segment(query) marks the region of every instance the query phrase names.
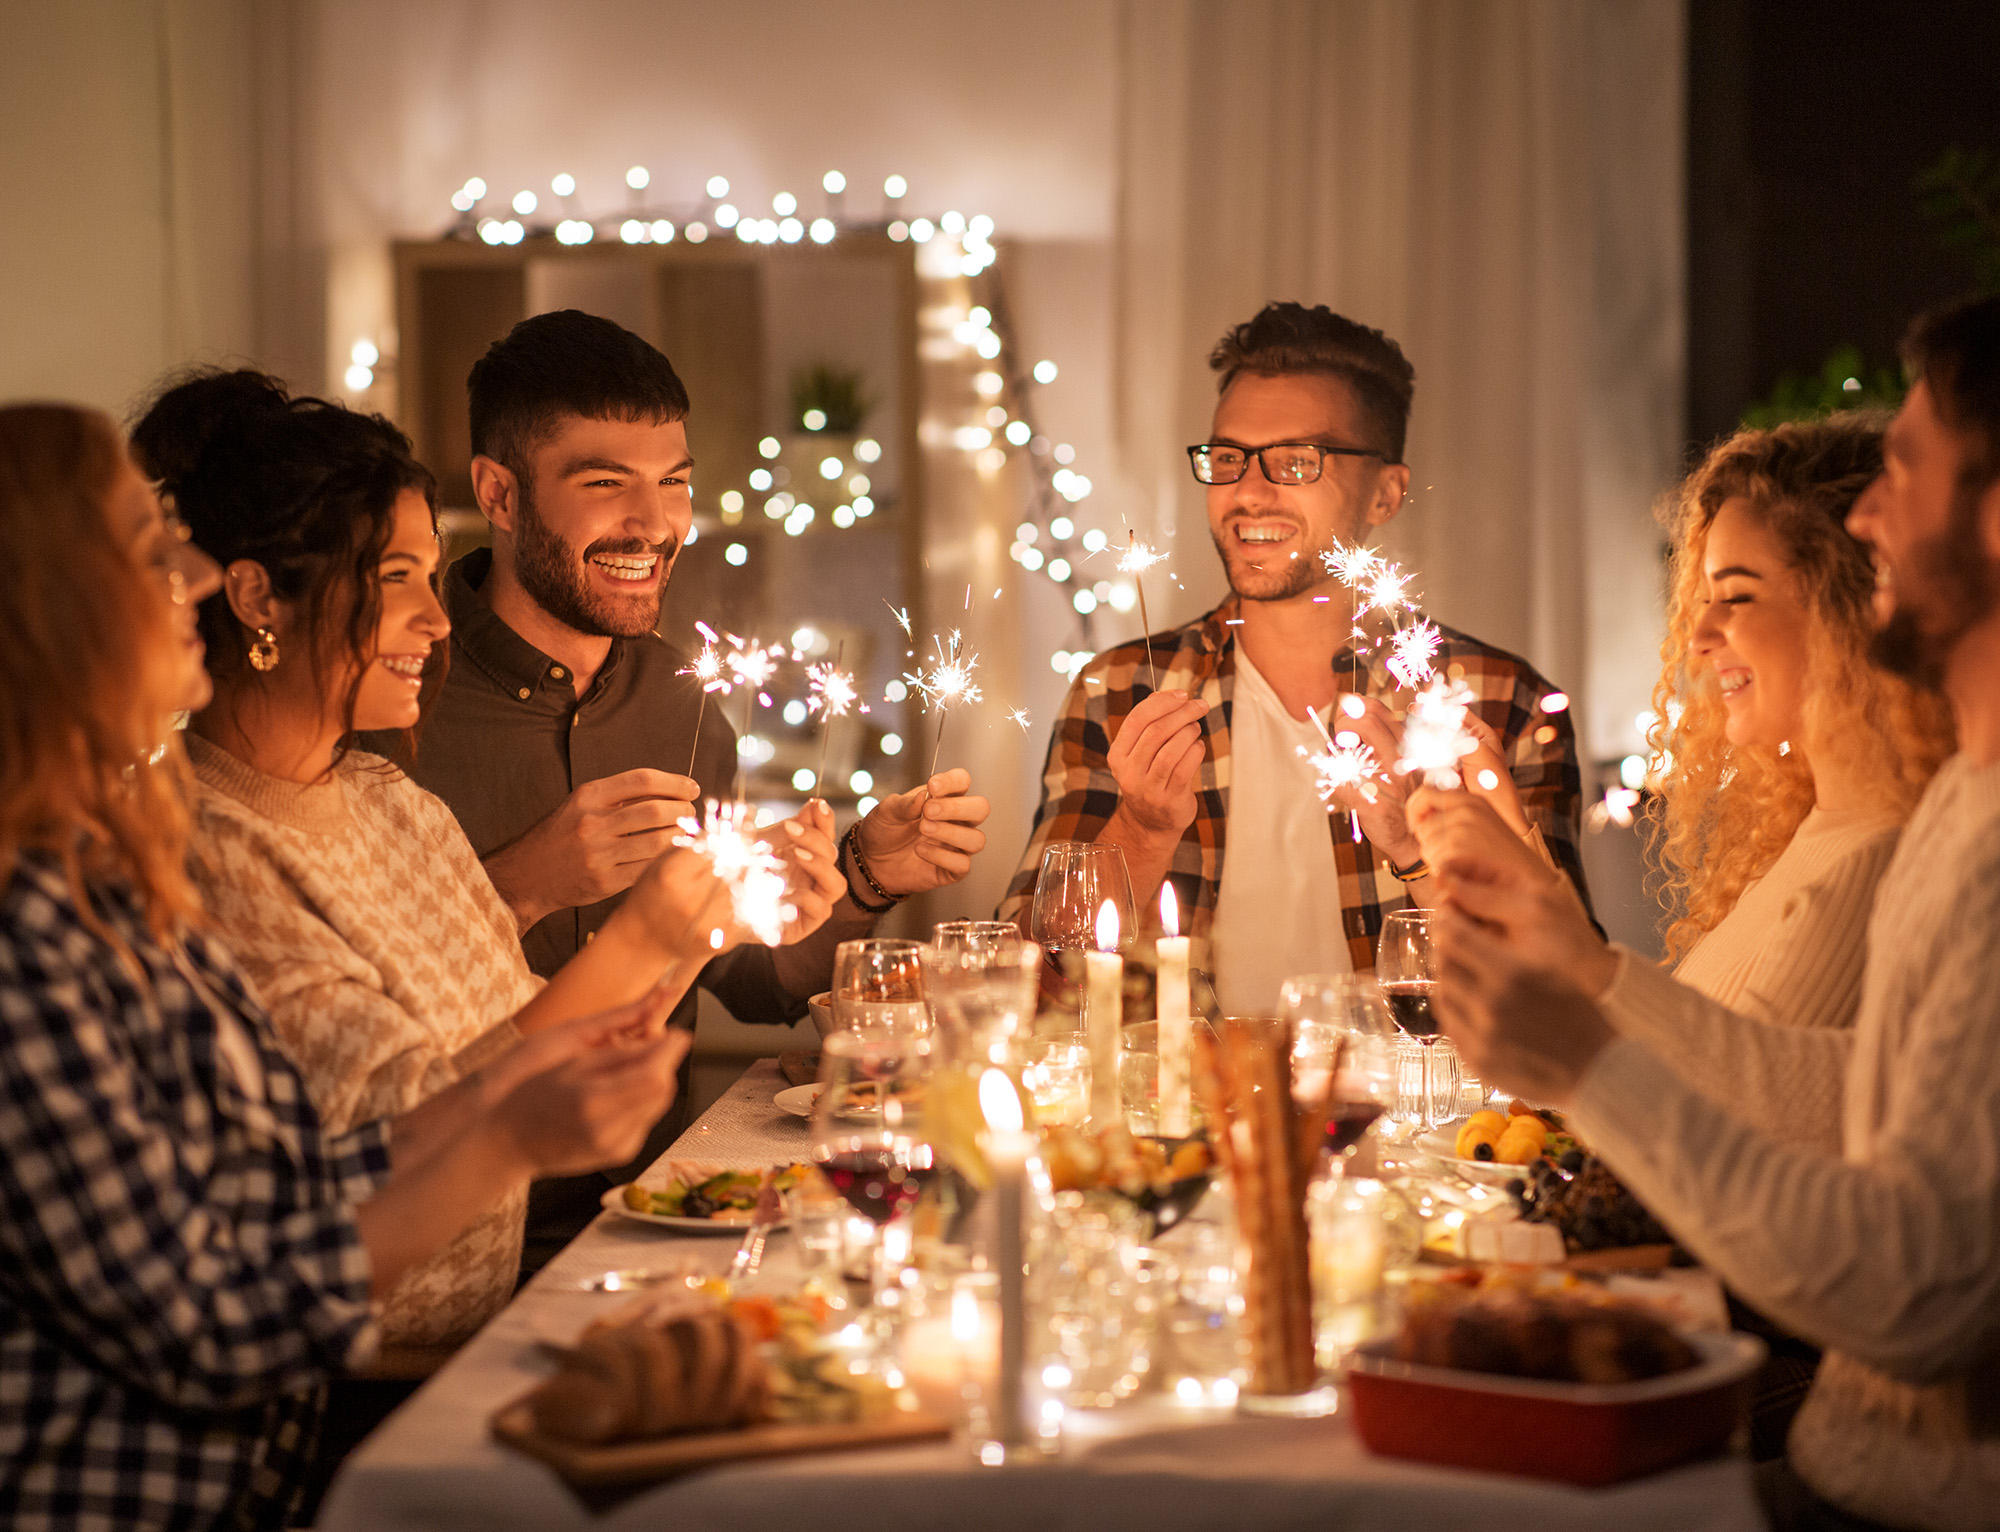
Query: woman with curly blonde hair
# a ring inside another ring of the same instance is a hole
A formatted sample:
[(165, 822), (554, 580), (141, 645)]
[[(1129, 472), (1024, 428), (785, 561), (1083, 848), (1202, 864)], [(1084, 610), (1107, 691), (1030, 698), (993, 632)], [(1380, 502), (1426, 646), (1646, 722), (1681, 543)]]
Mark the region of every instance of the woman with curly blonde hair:
[(1670, 501), (1664, 518), (1673, 537), (1671, 611), (1652, 745), (1663, 762), (1652, 818), (1659, 887), (1678, 905), (1666, 937), (1672, 973), (1602, 940), (1579, 907), (1469, 795), (1424, 795), (1410, 810), (1430, 865), (1501, 888), (1476, 912), (1594, 995), (1617, 1028), (1642, 1039), (1710, 1098), (1756, 1117), (1781, 1138), (1837, 1152), (1840, 1100), (1874, 894), (1908, 813), (1954, 742), (1944, 701), (1867, 663), (1872, 563), (1845, 529), (1845, 517), (1882, 467), (1883, 418), (1850, 414), (1739, 433), (1716, 446)]
[[(1663, 517), (1672, 537), (1672, 605), (1650, 743), (1662, 767), (1651, 817), (1659, 890), (1677, 907), (1665, 945), (1683, 980), (1715, 994), (1700, 978), (1716, 966), (1698, 954), (1755, 881), (1764, 878), (1812, 819), (1843, 822), (1841, 840), (1878, 846), (1878, 863), (1953, 742), (1944, 701), (1867, 662), (1873, 569), (1843, 523), (1859, 494), (1881, 469), (1882, 417), (1859, 414), (1736, 434), (1713, 449), (1668, 504)], [(1773, 621), (1785, 630), (1774, 666), (1745, 667), (1736, 649), (1771, 643), (1756, 626)], [(1735, 555), (1748, 544), (1771, 569), (1752, 569)]]

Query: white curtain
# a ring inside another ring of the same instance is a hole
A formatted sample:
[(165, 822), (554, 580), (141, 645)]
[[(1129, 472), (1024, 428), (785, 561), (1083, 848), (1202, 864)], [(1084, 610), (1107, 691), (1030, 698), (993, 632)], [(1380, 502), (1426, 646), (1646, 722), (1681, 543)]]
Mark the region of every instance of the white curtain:
[(1120, 445), (1129, 471), (1149, 488), (1159, 532), (1181, 538), (1179, 618), (1200, 610), (1220, 591), (1219, 570), (1187, 550), (1207, 538), (1201, 500), (1179, 449), (1205, 433), (1215, 394), (1205, 355), (1221, 334), (1272, 298), (1324, 304), (1395, 336), (1416, 366), (1412, 501), (1384, 538), (1442, 620), (1526, 655), (1577, 698), (1586, 755), (1602, 759), (1637, 747), (1633, 723), (1656, 672), (1660, 574), (1651, 503), (1679, 470), (1683, 357), (1682, 0), (1125, 0), (1122, 13), (1118, 356)]

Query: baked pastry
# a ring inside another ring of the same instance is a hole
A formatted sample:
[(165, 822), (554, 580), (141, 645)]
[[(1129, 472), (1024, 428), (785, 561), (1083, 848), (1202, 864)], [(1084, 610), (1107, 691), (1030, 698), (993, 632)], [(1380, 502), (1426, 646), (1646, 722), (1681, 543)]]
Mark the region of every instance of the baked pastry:
[(530, 1396), (529, 1405), (537, 1429), (554, 1438), (591, 1445), (700, 1430), (724, 1430), (764, 1418), (769, 1378), (756, 1341), (728, 1311), (714, 1306), (674, 1313), (592, 1325), (566, 1355), (560, 1370)]
[(1690, 1368), (1700, 1359), (1690, 1343), (1657, 1317), (1631, 1305), (1571, 1296), (1502, 1291), (1465, 1295), (1442, 1288), (1412, 1296), (1395, 1346), (1398, 1360), (1425, 1365), (1595, 1385), (1632, 1382)]

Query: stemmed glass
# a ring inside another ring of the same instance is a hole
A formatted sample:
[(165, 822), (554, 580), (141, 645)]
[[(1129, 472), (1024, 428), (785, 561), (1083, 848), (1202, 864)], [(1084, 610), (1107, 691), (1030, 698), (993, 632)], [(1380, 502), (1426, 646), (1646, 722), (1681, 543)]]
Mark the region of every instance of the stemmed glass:
[(1114, 845), (1072, 841), (1051, 842), (1044, 851), (1030, 914), (1030, 937), (1052, 955), (1062, 951), (1097, 951), (1098, 922), (1103, 905), (1108, 901), (1116, 911), (1121, 945), (1132, 940), (1138, 932), (1135, 903), (1122, 849)]
[(1429, 910), (1413, 908), (1394, 911), (1385, 918), (1379, 942), (1376, 977), (1397, 1027), (1420, 1046), (1419, 1120), (1423, 1129), (1431, 1131), (1453, 1114), (1439, 1112), (1434, 1085), (1434, 1060), (1439, 1024), (1433, 1004), (1437, 975), (1432, 916)]
[(1011, 921), (960, 919), (939, 922), (934, 925), (931, 945), (936, 951), (972, 955), (995, 952), (1021, 939), (1020, 929)]
[(924, 944), (910, 939), (870, 938), (843, 942), (837, 946), (829, 1003), (837, 1028), (844, 1030), (882, 1030), (922, 1034), (930, 1029), (929, 994), (923, 960)]
[(914, 1203), (937, 1167), (934, 1152), (924, 1127), (923, 1092), (933, 1056), (929, 1038), (908, 1030), (841, 1031), (825, 1039), (822, 1051), (821, 1090), (814, 1104), (811, 1156), (826, 1181), (858, 1212), (877, 1226), (876, 1257), (871, 1269), (871, 1302), (877, 1301), (894, 1278), (888, 1240), (889, 1226)]
[(1042, 955), (1011, 923), (968, 923), (995, 927), (970, 938), (948, 934), (944, 924), (937, 928), (938, 941), (923, 950), (924, 963), (939, 1034), (953, 1062), (976, 1067), (1008, 1063), (1014, 1047), (1034, 1029), (1037, 969)]
[(1316, 1097), (1326, 1086), (1326, 1070), (1338, 1068), (1326, 1130), (1327, 1147), (1338, 1168), (1393, 1103), (1397, 1076), (1396, 1035), (1376, 980), (1357, 974), (1306, 974), (1286, 980), (1280, 991), (1280, 1017), (1294, 1025), (1294, 1086), (1300, 1096)]

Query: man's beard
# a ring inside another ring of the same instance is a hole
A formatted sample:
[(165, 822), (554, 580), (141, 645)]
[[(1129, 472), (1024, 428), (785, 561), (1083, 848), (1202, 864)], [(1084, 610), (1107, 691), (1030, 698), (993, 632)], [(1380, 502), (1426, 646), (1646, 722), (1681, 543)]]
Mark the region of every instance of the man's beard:
[(1276, 571), (1267, 565), (1254, 573), (1258, 578), (1276, 581), (1274, 585), (1265, 589), (1247, 590), (1239, 582), (1227, 545), (1233, 539), (1226, 526), (1222, 533), (1212, 533), (1212, 539), (1234, 594), (1244, 601), (1286, 601), (1302, 595), (1315, 588), (1328, 577), (1321, 550), (1300, 554), (1292, 559), (1282, 571)]
[[(1928, 688), (1940, 685), (1949, 655), (1966, 632), (1992, 612), (2000, 594), (1978, 532), (1978, 502), (1985, 485), (1968, 483), (1958, 486), (1944, 532), (1912, 549), (1896, 579), (1897, 598), (1891, 612), (1870, 642), (1870, 657), (1882, 667)], [(1905, 592), (1923, 594), (1923, 609), (1910, 605)]]
[[(594, 543), (581, 555), (540, 517), (525, 477), (521, 481), (516, 533), (516, 575), (523, 589), (550, 615), (578, 632), (603, 637), (634, 638), (657, 630), (666, 575), (670, 570), (678, 544), (672, 539), (656, 545), (629, 538), (607, 538)], [(588, 559), (600, 554), (659, 555), (661, 571), (649, 589), (624, 599), (607, 598), (588, 584)]]

